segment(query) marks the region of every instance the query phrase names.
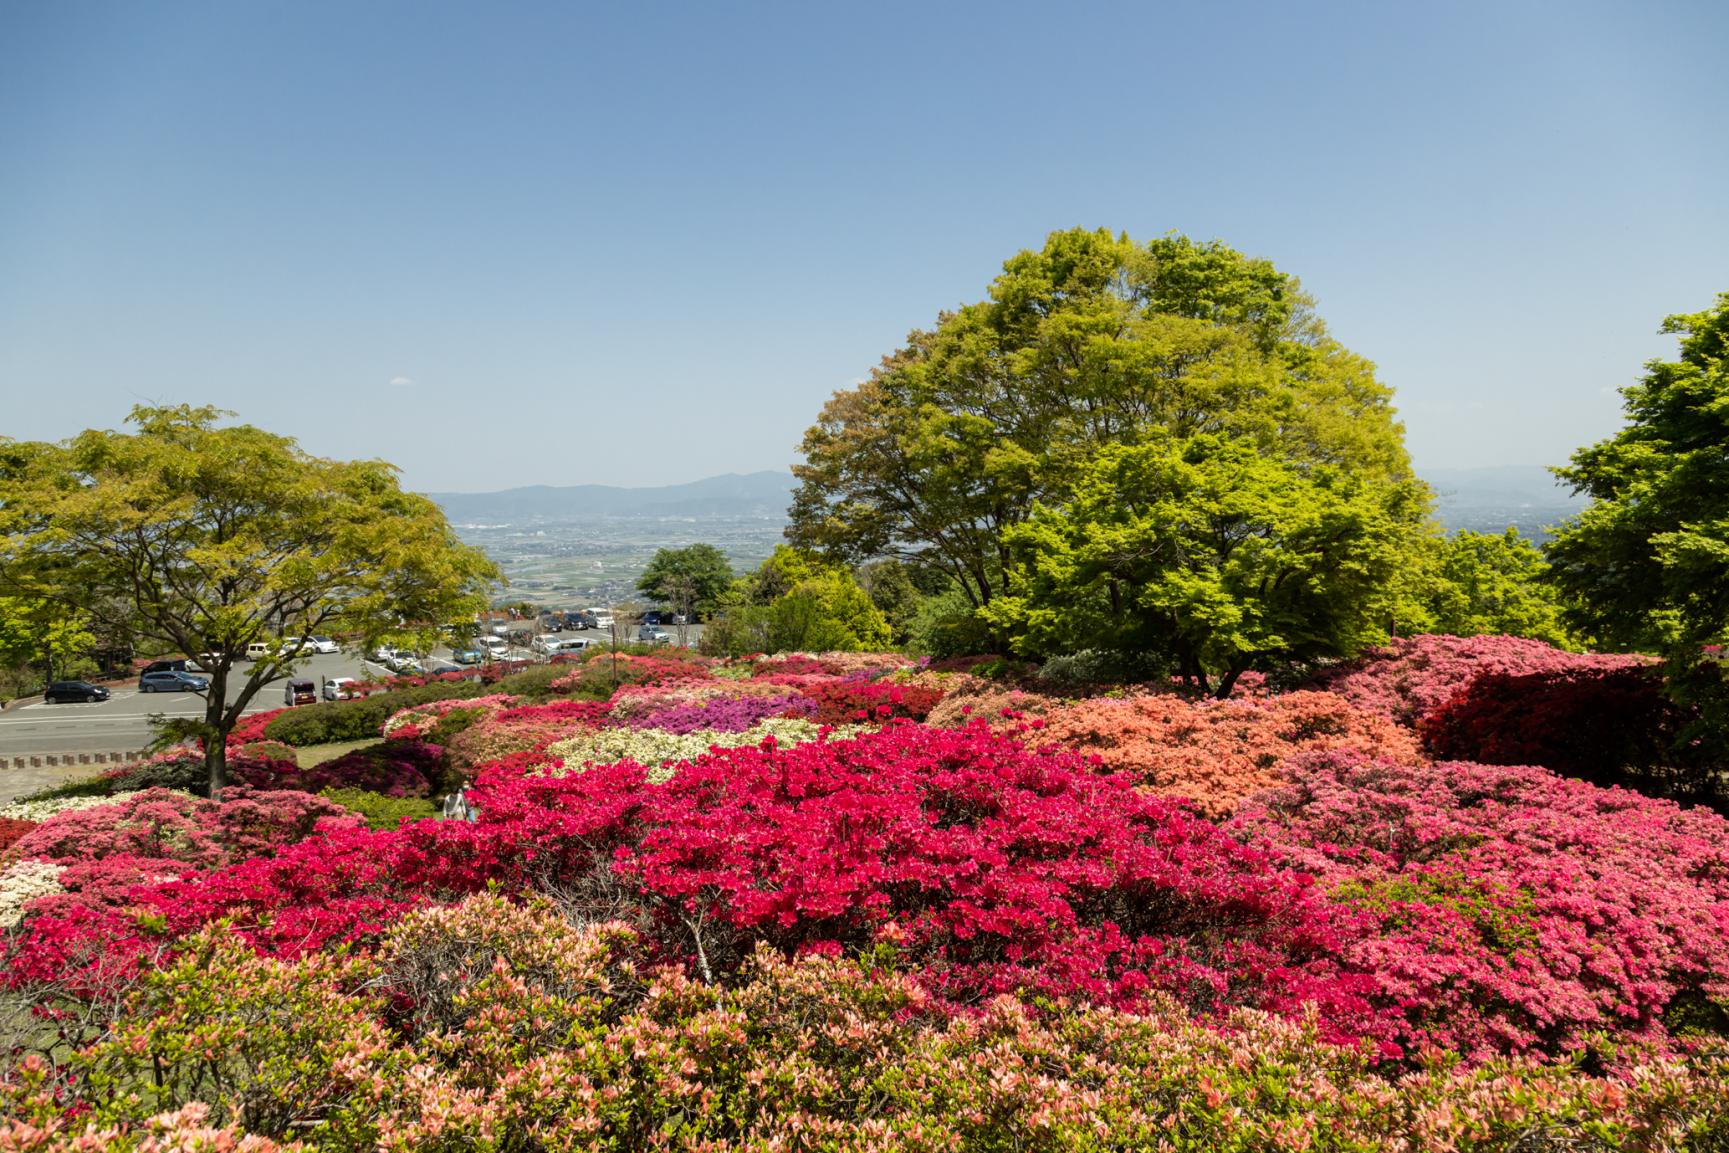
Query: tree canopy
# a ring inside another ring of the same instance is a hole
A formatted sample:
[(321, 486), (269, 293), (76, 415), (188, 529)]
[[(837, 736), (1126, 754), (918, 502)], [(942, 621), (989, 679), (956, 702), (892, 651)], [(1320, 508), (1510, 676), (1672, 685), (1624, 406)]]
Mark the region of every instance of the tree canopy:
[[(1059, 565), (1048, 548), (1064, 536), (1053, 521), (1083, 507), (1105, 511), (1099, 455), (1120, 447), (1149, 446), (1154, 457), (1206, 444), (1202, 457), (1217, 464), (1226, 445), (1277, 464), (1293, 485), (1347, 473), (1397, 522), (1386, 530), (1418, 535), (1426, 521), (1426, 494), (1411, 472), (1390, 395), (1369, 364), (1329, 337), (1296, 280), (1223, 244), (1171, 236), (1140, 244), (1108, 231), (1053, 232), (1040, 251), (1025, 251), (1008, 260), (985, 300), (939, 316), (933, 330), (916, 331), (859, 386), (836, 393), (804, 438), (788, 537), (796, 544), (849, 564), (886, 556), (947, 574), (966, 601), (1009, 642), (1035, 647), (1068, 642), (1038, 623), (1030, 597), (1085, 602), (1099, 590), (1050, 586)], [(1076, 495), (1083, 477), (1093, 495)], [(1041, 527), (1021, 530), (1036, 515)]]
[(1729, 292), (1706, 311), (1667, 317), (1661, 331), (1679, 335), (1679, 359), (1649, 361), (1642, 379), (1621, 389), (1627, 425), (1613, 436), (1576, 452), (1558, 475), (1593, 502), (1561, 528), (1547, 548), (1554, 580), (1567, 601), (1574, 625), (1609, 644), (1683, 654), (1722, 640), (1729, 629), (1729, 420)]
[(720, 549), (710, 544), (698, 543), (681, 549), (658, 549), (637, 582), (637, 590), (657, 602), (687, 613), (693, 612), (705, 617), (713, 613), (731, 585), (734, 578), (730, 562)]
[(758, 652), (805, 651), (865, 651), (885, 648), (893, 641), (889, 621), (846, 568), (827, 564), (783, 544), (755, 571), (739, 578), (725, 600), (718, 618), (710, 623), (699, 642), (704, 652), (719, 655), (741, 655)]
[[(117, 614), (129, 635), (197, 657), (211, 677), (205, 716), (196, 733), (204, 741), (213, 790), (223, 785), (225, 738), (262, 685), (292, 668), (302, 639), (321, 631), (406, 640), (433, 636), (440, 625), (473, 615), (499, 574), (488, 559), (457, 540), (436, 504), (426, 497), (401, 491), (393, 467), (378, 461), (339, 462), (310, 456), (292, 440), (247, 425), (219, 426), (224, 413), (211, 407), (137, 407), (129, 417), (133, 432), (90, 430), (62, 443), (10, 442), (0, 446), (0, 593), (48, 601), (101, 621)], [(271, 654), (242, 671), (239, 666), (252, 643), (271, 644)]]

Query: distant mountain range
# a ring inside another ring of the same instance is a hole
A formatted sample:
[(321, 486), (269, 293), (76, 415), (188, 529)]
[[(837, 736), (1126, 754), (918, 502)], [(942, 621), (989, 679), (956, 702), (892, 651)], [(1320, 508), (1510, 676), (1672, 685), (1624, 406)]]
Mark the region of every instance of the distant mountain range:
[[(648, 518), (784, 518), (796, 482), (789, 472), (769, 470), (746, 474), (729, 474), (677, 485), (632, 488), (602, 485), (534, 486), (487, 493), (430, 493), (455, 524), (558, 523), (595, 517)], [(1514, 524), (1532, 534), (1583, 507), (1583, 499), (1574, 496), (1541, 466), (1503, 466), (1483, 468), (1419, 470), (1437, 492), (1437, 514), (1448, 528), (1494, 528)]]
[(784, 517), (796, 482), (788, 472), (764, 471), (748, 474), (729, 474), (677, 485), (632, 488), (603, 485), (533, 486), (488, 493), (429, 493), (454, 524), (560, 522), (596, 517)]

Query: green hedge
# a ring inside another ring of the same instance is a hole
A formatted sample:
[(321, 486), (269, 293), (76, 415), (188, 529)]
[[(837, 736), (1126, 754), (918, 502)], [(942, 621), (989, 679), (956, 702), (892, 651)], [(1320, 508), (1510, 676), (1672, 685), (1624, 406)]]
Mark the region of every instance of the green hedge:
[(372, 829), (395, 829), (403, 823), (438, 816), (439, 808), (433, 801), (422, 798), (393, 798), (378, 793), (352, 788), (327, 788), (320, 795), (366, 818)]
[(264, 729), (266, 738), (297, 747), (378, 738), (383, 722), (397, 710), (438, 700), (473, 697), (499, 690), (495, 687), (465, 681), (452, 683), (441, 682), (344, 701), (326, 702), (285, 712), (269, 722)]

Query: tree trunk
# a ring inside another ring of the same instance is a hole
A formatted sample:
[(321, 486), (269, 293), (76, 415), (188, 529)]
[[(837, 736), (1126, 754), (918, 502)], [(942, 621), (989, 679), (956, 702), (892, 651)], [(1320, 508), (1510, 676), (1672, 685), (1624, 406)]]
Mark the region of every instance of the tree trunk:
[(203, 738), (204, 756), (208, 777), (209, 795), (212, 800), (218, 800), (222, 789), (226, 784), (226, 738), (230, 727), (224, 724), (226, 717), (226, 669), (219, 665), (211, 674), (206, 702), (206, 732)]
[(1245, 670), (1241, 668), (1232, 668), (1222, 677), (1214, 694), (1215, 698), (1222, 700), (1228, 698), (1241, 674)]

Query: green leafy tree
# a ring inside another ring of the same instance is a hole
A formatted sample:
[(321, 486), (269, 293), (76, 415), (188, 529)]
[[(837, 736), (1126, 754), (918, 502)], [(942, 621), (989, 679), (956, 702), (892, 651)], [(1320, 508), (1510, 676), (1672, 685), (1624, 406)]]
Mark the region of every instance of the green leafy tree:
[(1612, 645), (1670, 652), (1684, 657), (1704, 644), (1720, 642), (1729, 628), (1729, 420), (1729, 292), (1708, 311), (1667, 317), (1661, 330), (1680, 336), (1679, 360), (1648, 362), (1643, 379), (1622, 389), (1627, 424), (1617, 435), (1580, 450), (1556, 473), (1593, 502), (1560, 528), (1546, 547), (1554, 581), (1568, 603), (1570, 618), (1580, 630)]
[[(196, 656), (208, 669), (210, 684), (203, 720), (175, 732), (201, 738), (213, 792), (225, 783), (225, 739), (263, 684), (292, 670), (301, 641), (315, 633), (340, 632), (423, 647), (435, 638), (439, 624), (481, 609), (498, 571), (481, 553), (460, 543), (432, 500), (401, 491), (393, 468), (378, 461), (339, 462), (309, 456), (291, 440), (247, 425), (218, 427), (225, 413), (209, 407), (140, 407), (128, 417), (135, 432), (88, 431), (63, 443), (7, 443), (0, 450), (0, 592), (50, 601), (72, 612), (124, 610), (131, 635)], [(269, 655), (242, 669), (249, 644), (271, 644)]]
[(1112, 446), (1216, 436), (1301, 471), (1343, 468), (1371, 482), (1410, 486), (1413, 480), (1388, 389), (1376, 381), (1372, 366), (1330, 338), (1294, 278), (1222, 244), (1172, 236), (1140, 244), (1105, 230), (1053, 232), (1040, 251), (1025, 251), (1008, 260), (985, 300), (940, 316), (933, 330), (915, 332), (859, 386), (835, 394), (804, 438), (788, 535), (794, 544), (846, 564), (884, 556), (945, 574), (980, 618), (1005, 624), (1016, 614), (985, 611), (1024, 578), (1025, 538), (1015, 534), (1034, 508), (1061, 509), (1096, 454)]
[(860, 651), (885, 648), (893, 641), (889, 623), (867, 593), (844, 567), (825, 565), (810, 556), (781, 545), (756, 571), (738, 579), (725, 602), (719, 617), (708, 625), (699, 644), (704, 652), (717, 655), (741, 655), (756, 652), (809, 651)]
[(36, 690), (40, 685), (68, 674), (95, 648), (98, 639), (91, 633), (86, 615), (71, 612), (55, 602), (41, 598), (0, 596), (0, 702)]
[(1413, 562), (1413, 528), (1426, 509), (1427, 491), (1416, 481), (1391, 481), (1329, 465), (1307, 469), (1262, 454), (1246, 441), (1205, 434), (1106, 446), (1075, 473), (1069, 498), (1061, 505), (1037, 505), (1026, 522), (1007, 533), (1007, 542), (1021, 561), (1008, 594), (995, 599), (984, 613), (1006, 632), (1019, 655), (1046, 656), (1089, 649), (1163, 656), (1189, 684), (1224, 698), (1246, 670), (1345, 656), (1384, 638), (1396, 605), (1396, 575)]
[(658, 550), (636, 583), (638, 591), (655, 602), (671, 606), (686, 615), (709, 616), (731, 587), (734, 577), (730, 562), (720, 549), (710, 544), (698, 543), (683, 548)]
[(1561, 605), (1548, 581), (1549, 567), (1540, 550), (1514, 527), (1499, 535), (1464, 530), (1436, 540), (1433, 547), (1433, 572), (1422, 598), (1428, 615), (1423, 630), (1457, 636), (1500, 634), (1533, 638), (1562, 647), (1575, 647), (1576, 643), (1563, 622)]

